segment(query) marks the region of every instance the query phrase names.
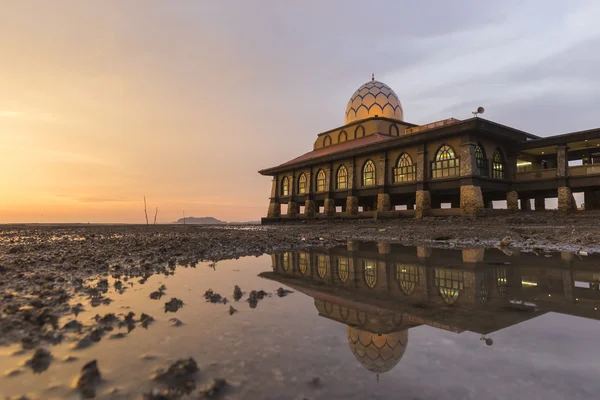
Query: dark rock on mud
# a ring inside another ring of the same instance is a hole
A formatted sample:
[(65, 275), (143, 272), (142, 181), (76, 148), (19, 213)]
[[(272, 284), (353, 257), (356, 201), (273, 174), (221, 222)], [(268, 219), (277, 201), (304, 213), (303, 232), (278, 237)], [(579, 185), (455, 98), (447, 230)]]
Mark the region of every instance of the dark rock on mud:
[(188, 394), (196, 388), (195, 375), (199, 370), (194, 359), (190, 357), (191, 358), (178, 360), (174, 363), (165, 371), (157, 371), (154, 380), (167, 386), (168, 391), (161, 394), (174, 396), (177, 395)]
[(276, 292), (279, 297), (284, 297), (288, 295), (289, 294), (294, 293), (293, 291), (285, 289), (281, 287), (279, 288), (278, 288)]
[(83, 366), (81, 373), (76, 386), (81, 395), (85, 398), (94, 398), (96, 394), (96, 387), (101, 381), (101, 376), (96, 359)]
[(149, 325), (155, 321), (155, 319), (151, 316), (148, 315), (144, 313), (143, 312), (140, 318), (140, 322), (143, 328), (147, 329)]
[(63, 330), (66, 330), (80, 332), (83, 327), (83, 326), (79, 321), (75, 320), (71, 320), (63, 326)]
[(183, 325), (184, 323), (180, 320), (176, 318), (170, 318), (169, 321), (170, 325), (174, 327), (179, 327)]
[(40, 348), (41, 349), (37, 349), (32, 358), (25, 363), (32, 369), (34, 373), (41, 373), (48, 369), (53, 358), (51, 354), (48, 350)]
[(224, 393), (228, 386), (226, 379), (214, 379), (212, 383), (206, 389), (200, 390), (200, 394), (199, 399), (216, 399), (221, 397)]
[(230, 306), (229, 310), (229, 314), (230, 316), (237, 312), (237, 308), (236, 310), (233, 306)]
[(165, 303), (165, 312), (176, 312), (181, 308), (182, 308), (184, 304), (182, 300), (175, 298), (171, 298), (170, 302)]
[(238, 285), (235, 285), (233, 295), (233, 297), (235, 301), (239, 301), (242, 298), (243, 294), (242, 290), (241, 289)]

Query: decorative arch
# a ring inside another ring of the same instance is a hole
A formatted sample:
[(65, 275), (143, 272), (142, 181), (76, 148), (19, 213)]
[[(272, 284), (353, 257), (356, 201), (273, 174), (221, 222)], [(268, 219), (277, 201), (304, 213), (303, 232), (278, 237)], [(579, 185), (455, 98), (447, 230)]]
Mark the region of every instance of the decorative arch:
[(355, 138), (365, 137), (365, 130), (363, 126), (361, 125), (360, 125), (355, 128), (355, 130), (354, 134)]
[(406, 153), (402, 153), (399, 157), (397, 161), (396, 166), (394, 169), (394, 183), (398, 183), (412, 181), (416, 180), (416, 165), (414, 165), (411, 157)]
[(298, 181), (298, 192), (299, 194), (303, 194), (307, 193), (308, 190), (307, 185), (307, 179), (305, 174), (303, 173), (299, 176)]
[(505, 161), (503, 153), (499, 147), (493, 152), (492, 164), (492, 168), (493, 178), (498, 179), (505, 179)]
[(348, 173), (347, 168), (343, 165), (341, 165), (338, 169), (336, 176), (336, 188), (340, 190), (347, 189), (348, 187)]
[(326, 135), (323, 141), (323, 146), (326, 147), (331, 146), (332, 142), (331, 137), (328, 135)]
[(363, 168), (363, 177), (362, 182), (363, 186), (372, 186), (376, 184), (376, 174), (375, 165), (372, 160), (367, 160), (364, 165)]
[(326, 176), (325, 172), (322, 169), (318, 171), (316, 178), (316, 188), (317, 192), (322, 192), (326, 191)]
[(460, 166), (459, 159), (453, 149), (449, 145), (443, 144), (438, 150), (435, 155), (435, 161), (433, 161), (431, 166), (432, 178), (442, 178), (460, 175)]
[(476, 164), (476, 169), (477, 167), (476, 173), (477, 175), (487, 177), (489, 173), (488, 172), (488, 161), (483, 147), (479, 142), (475, 146), (474, 152)]
[(344, 130), (340, 132), (338, 136), (338, 143), (342, 143), (347, 141), (348, 140), (346, 130), (345, 132)]
[(286, 175), (284, 178), (283, 176), (282, 182), (281, 195), (284, 196), (288, 196), (289, 194), (289, 179)]
[(364, 279), (367, 286), (372, 289), (376, 286), (377, 282), (377, 265), (376, 261), (372, 260), (363, 261), (364, 273)]
[(341, 282), (343, 283), (347, 282), (347, 281), (349, 277), (349, 262), (348, 258), (344, 257), (339, 257), (337, 260), (337, 271)]
[(397, 125), (395, 124), (391, 124), (389, 130), (389, 134), (392, 136), (399, 136), (399, 129)]

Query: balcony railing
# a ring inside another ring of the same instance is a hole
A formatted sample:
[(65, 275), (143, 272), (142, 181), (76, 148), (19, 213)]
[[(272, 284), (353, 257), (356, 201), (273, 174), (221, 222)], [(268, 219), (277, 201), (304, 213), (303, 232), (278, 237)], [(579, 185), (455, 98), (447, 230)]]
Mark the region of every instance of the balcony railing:
[(542, 170), (537, 170), (533, 171), (521, 172), (516, 173), (516, 181), (523, 181), (539, 179), (543, 179), (552, 178), (556, 177), (557, 169), (544, 169)]
[(568, 167), (568, 175), (571, 176), (582, 176), (596, 174), (600, 174), (600, 164), (591, 164), (589, 165), (585, 165)]

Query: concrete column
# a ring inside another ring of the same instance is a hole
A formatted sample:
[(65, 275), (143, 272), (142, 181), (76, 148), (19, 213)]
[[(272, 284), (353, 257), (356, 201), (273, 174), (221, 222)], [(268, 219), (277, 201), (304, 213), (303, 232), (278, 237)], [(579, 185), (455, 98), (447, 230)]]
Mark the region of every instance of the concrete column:
[(471, 216), (471, 217), (483, 215), (484, 211), (484, 207), (483, 198), (481, 190), (481, 187), (472, 185), (467, 185), (465, 186), (461, 186), (460, 191), (460, 202), (461, 214), (464, 216)]
[(267, 215), (268, 218), (279, 218), (281, 213), (281, 209), (280, 205), (279, 200), (275, 199), (271, 199), (269, 205)]
[(576, 207), (573, 197), (571, 189), (568, 187), (558, 187), (558, 210), (562, 212), (566, 212), (571, 211)]
[(346, 216), (354, 216), (358, 215), (358, 198), (355, 196), (347, 196), (346, 203)]
[(330, 198), (328, 198), (324, 200), (324, 214), (327, 216), (334, 216), (335, 214), (335, 200)]
[(543, 196), (536, 196), (534, 201), (535, 203), (535, 211), (544, 211), (545, 209), (545, 197)]
[(315, 207), (316, 209), (315, 202), (312, 200), (306, 200), (305, 202), (305, 206), (304, 215), (307, 217), (314, 217), (315, 215)]
[(512, 191), (507, 193), (507, 208), (509, 211), (514, 212), (518, 211), (518, 194), (516, 191)]
[(530, 198), (522, 198), (521, 201), (521, 211), (531, 211), (531, 205)]
[(415, 215), (416, 219), (422, 219), (423, 217), (428, 215), (431, 207), (431, 199), (429, 191), (418, 190), (416, 193), (416, 210)]
[(557, 146), (557, 176), (564, 177), (568, 175), (568, 147), (565, 145)]
[(599, 209), (600, 207), (600, 192), (597, 192), (593, 190), (586, 190), (584, 193), (584, 202), (585, 210), (592, 210)]
[(288, 217), (294, 218), (297, 217), (299, 209), (298, 205), (296, 202), (290, 201), (288, 203), (288, 208), (287, 213)]
[(384, 193), (380, 193), (377, 197), (377, 211), (380, 212), (390, 211), (391, 209), (391, 199), (389, 194)]

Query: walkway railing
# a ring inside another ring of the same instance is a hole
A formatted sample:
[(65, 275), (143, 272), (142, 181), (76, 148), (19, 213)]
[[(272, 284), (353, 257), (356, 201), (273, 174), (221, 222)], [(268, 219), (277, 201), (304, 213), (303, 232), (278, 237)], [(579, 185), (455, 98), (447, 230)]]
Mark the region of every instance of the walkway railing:
[(600, 164), (592, 164), (588, 165), (584, 165), (578, 166), (568, 167), (568, 175), (573, 176), (582, 176), (596, 174), (600, 174)]
[(542, 170), (530, 171), (524, 172), (520, 172), (516, 173), (516, 181), (523, 181), (539, 179), (543, 179), (552, 178), (556, 177), (557, 169), (544, 169)]

